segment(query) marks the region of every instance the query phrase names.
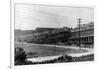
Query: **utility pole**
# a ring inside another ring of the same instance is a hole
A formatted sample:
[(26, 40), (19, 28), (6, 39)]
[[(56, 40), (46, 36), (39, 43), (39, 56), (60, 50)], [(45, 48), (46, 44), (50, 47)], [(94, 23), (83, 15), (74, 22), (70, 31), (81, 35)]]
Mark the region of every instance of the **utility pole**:
[(81, 49), (81, 45), (80, 44), (81, 44), (80, 37), (80, 24), (82, 19), (80, 18), (78, 19), (79, 31), (79, 44), (77, 45), (79, 45), (79, 49)]

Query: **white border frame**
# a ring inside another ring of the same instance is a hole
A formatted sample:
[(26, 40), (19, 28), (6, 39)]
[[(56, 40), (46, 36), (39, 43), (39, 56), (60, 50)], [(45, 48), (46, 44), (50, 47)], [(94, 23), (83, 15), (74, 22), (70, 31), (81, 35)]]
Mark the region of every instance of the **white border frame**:
[[(95, 12), (95, 6), (91, 5), (92, 6), (88, 5), (82, 5), (76, 4), (78, 5), (66, 4), (67, 5), (63, 4), (65, 5), (56, 3), (49, 4), (47, 3), (40, 3), (42, 2), (39, 3), (35, 2), (37, 3), (34, 2), (26, 1), (12, 0), (11, 0), (10, 4), (10, 8), (11, 20), (10, 19), (11, 23), (10, 30), (11, 34), (10, 38), (11, 37), (10, 45), (11, 43), (10, 50), (11, 48), (10, 53), (10, 57), (11, 55), (10, 61), (10, 65), (12, 69), (14, 68), (18, 69), (22, 68), (20, 69), (24, 68), (23, 69), (27, 67), (29, 68), (33, 67), (42, 66), (40, 65), (30, 65), (16, 66), (14, 64), (14, 22), (15, 24), (14, 17), (15, 19), (14, 14), (14, 7), (15, 9), (14, 4), (18, 4), (16, 3), (21, 4), (27, 4), (40, 5), (53, 6), (66, 7), (74, 7), (87, 8), (93, 8)], [(84, 64), (84, 63), (84, 62), (75, 62), (73, 63), (62, 63), (64, 65), (69, 65), (70, 66), (74, 64), (79, 64), (80, 66), (80, 63), (83, 64)], [(47, 66), (52, 66), (56, 65), (57, 66), (61, 64), (61, 63), (57, 63), (59, 64), (48, 64), (50, 65), (46, 64), (42, 64), (43, 67), (44, 65)], [(85, 64), (86, 64), (91, 63), (87, 61), (87, 63), (86, 61)], [(94, 23), (95, 21), (95, 16), (94, 18)], [(92, 63), (94, 63), (93, 61)], [(94, 12), (94, 14), (95, 14), (95, 13)], [(95, 44), (94, 43), (94, 45), (95, 45)]]

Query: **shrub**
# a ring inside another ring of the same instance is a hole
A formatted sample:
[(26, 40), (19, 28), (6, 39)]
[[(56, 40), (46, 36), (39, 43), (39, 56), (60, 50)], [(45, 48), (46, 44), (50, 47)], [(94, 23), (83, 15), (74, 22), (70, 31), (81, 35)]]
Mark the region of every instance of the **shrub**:
[(23, 48), (17, 47), (15, 49), (15, 65), (21, 65), (24, 61), (25, 63), (26, 58), (26, 54)]

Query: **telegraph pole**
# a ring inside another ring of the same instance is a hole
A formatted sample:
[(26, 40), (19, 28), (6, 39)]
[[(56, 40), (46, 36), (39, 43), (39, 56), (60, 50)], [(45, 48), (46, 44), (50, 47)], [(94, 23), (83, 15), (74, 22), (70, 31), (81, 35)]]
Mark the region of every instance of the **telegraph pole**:
[(79, 49), (81, 49), (81, 45), (80, 44), (81, 44), (80, 37), (80, 24), (82, 19), (80, 18), (78, 19), (79, 31), (79, 44), (77, 45), (79, 45)]

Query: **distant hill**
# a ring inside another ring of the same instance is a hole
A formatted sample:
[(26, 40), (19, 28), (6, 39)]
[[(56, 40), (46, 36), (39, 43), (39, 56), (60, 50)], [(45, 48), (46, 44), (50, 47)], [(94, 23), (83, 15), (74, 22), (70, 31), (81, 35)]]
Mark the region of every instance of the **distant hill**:
[(33, 30), (16, 30), (15, 28), (14, 32), (15, 36), (25, 35), (29, 34), (33, 34), (37, 31)]
[(26, 37), (30, 35), (32, 35), (36, 32), (33, 30), (20, 30), (16, 29), (14, 30), (14, 34), (15, 42), (17, 39), (17, 41), (23, 37)]

